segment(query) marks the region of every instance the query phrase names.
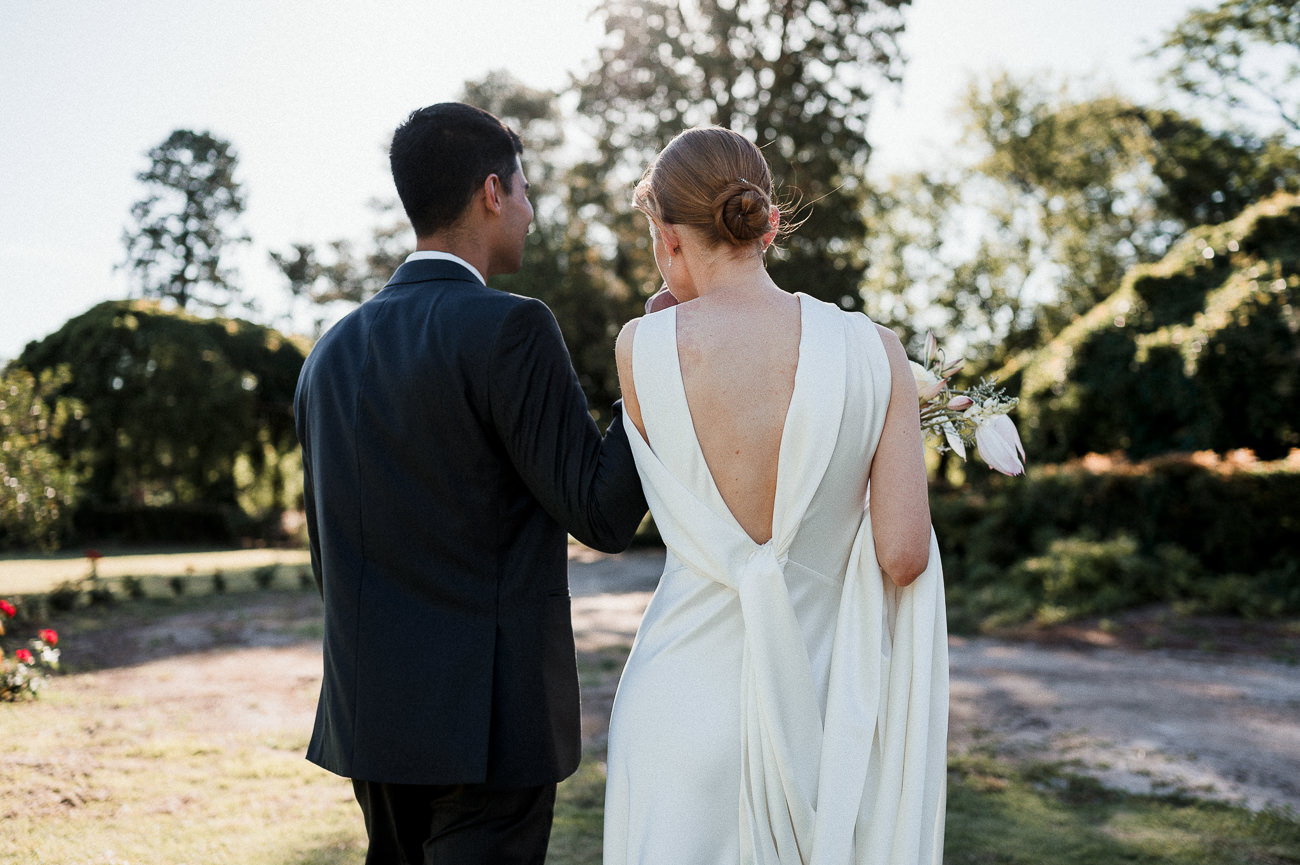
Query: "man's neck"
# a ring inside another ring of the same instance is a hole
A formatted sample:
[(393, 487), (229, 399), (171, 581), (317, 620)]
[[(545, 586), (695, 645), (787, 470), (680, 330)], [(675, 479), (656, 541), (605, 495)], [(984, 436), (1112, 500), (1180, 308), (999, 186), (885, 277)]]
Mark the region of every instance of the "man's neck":
[(452, 254), (472, 265), (485, 279), (491, 275), (487, 269), (490, 258), (484, 245), (479, 242), (469, 241), (463, 236), (444, 232), (417, 238), (415, 251), (436, 251)]

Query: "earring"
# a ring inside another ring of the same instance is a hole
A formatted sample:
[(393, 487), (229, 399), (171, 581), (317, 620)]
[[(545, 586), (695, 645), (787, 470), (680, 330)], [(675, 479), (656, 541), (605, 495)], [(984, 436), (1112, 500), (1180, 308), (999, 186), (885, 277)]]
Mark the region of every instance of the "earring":
[(670, 255), (668, 261), (668, 268), (671, 269), (673, 261), (671, 254)]

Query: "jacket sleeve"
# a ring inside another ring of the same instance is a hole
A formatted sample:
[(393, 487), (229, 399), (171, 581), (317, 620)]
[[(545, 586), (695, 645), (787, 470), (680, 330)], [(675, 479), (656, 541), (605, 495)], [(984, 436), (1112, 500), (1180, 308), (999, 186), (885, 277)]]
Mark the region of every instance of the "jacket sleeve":
[(303, 499), (308, 535), (312, 573), (319, 592), (324, 597), (318, 518), (316, 506), (311, 451), (308, 434), (308, 409), (305, 397), (305, 375), (300, 380), (295, 392), (294, 404), (295, 424), (295, 433), (301, 445), (301, 451), (303, 475)]
[(615, 403), (613, 420), (603, 438), (591, 416), (555, 317), (542, 302), (528, 298), (512, 308), (496, 334), (490, 358), (489, 397), (494, 424), (520, 476), (543, 507), (566, 530), (584, 544), (606, 552), (618, 552), (628, 547), (647, 509), (623, 421), (621, 403)]

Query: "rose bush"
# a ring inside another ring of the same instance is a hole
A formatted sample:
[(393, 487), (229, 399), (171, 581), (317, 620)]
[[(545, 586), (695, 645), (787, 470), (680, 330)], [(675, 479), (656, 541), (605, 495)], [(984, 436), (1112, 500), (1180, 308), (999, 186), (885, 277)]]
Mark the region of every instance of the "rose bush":
[[(12, 662), (6, 654), (2, 643), (0, 643), (0, 700), (14, 701), (27, 697), (35, 697), (44, 686), (50, 672), (58, 669), (60, 654), (57, 644), (59, 640), (57, 632), (49, 628), (39, 630), (37, 638), (30, 640), (26, 647), (15, 649)], [(5, 620), (14, 618), (18, 612), (14, 604), (7, 600), (0, 599), (0, 613), (4, 614), (0, 621), (0, 638), (6, 634)]]

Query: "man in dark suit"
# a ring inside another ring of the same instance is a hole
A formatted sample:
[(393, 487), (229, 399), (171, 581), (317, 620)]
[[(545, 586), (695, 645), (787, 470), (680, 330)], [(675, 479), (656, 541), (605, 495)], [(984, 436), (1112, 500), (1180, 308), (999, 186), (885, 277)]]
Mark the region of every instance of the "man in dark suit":
[(518, 270), (532, 215), (517, 136), (492, 115), (466, 105), (447, 102), (415, 111), (394, 133), (390, 155), (395, 184), (417, 236), (416, 250), (380, 292), (325, 333), (303, 366), (295, 401), (313, 567), (325, 604), (324, 679), (308, 759), (352, 781), (370, 838), (366, 863), (542, 863), (549, 838), (556, 784), (576, 769), (580, 755), (579, 699), (567, 580), (567, 533), (602, 551), (626, 549), (646, 509), (619, 409), (603, 440), (592, 420), (555, 320), (544, 303), (487, 288), (485, 278)]

